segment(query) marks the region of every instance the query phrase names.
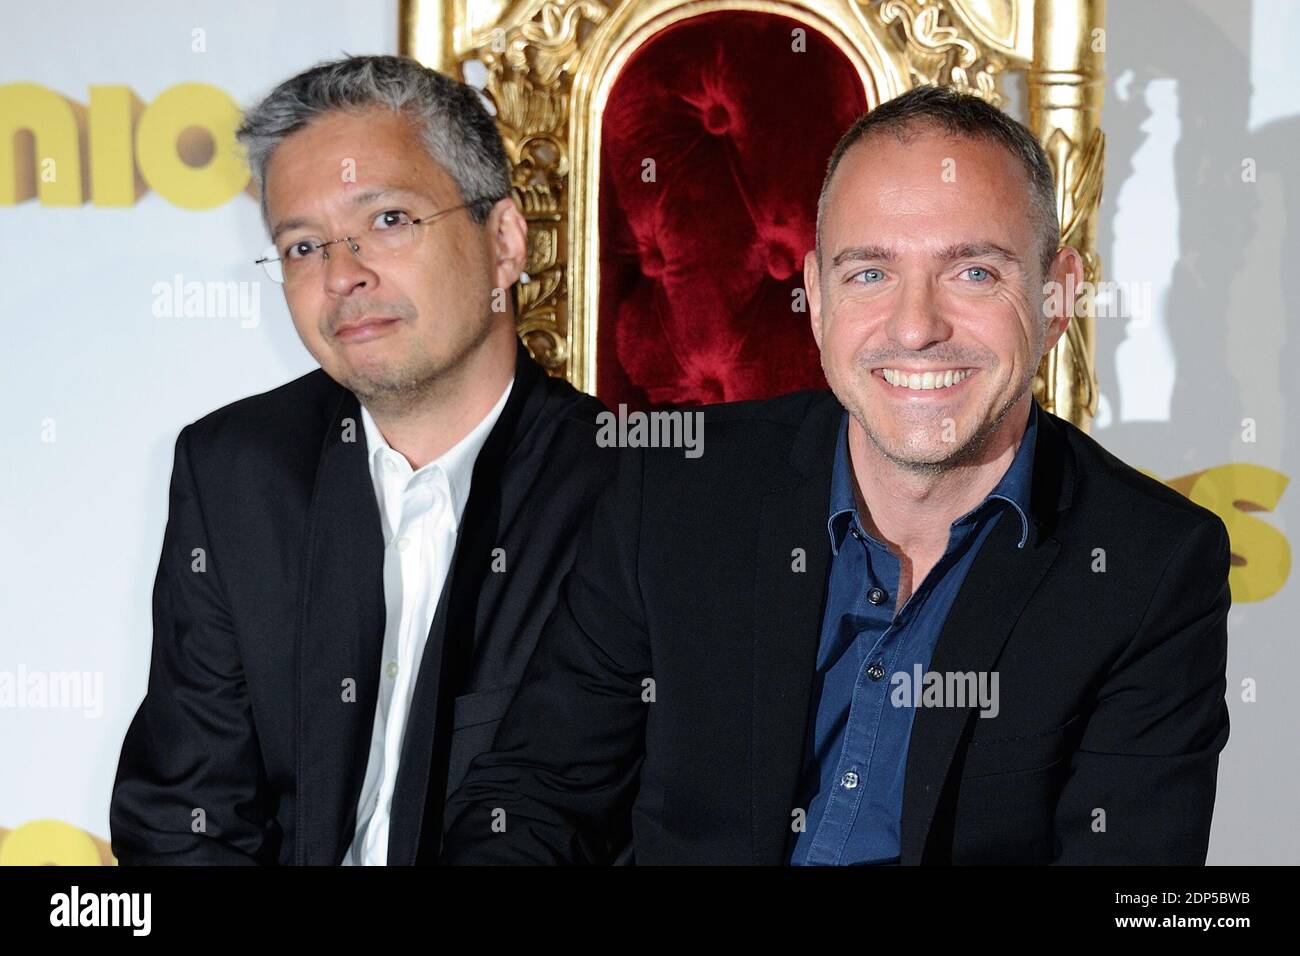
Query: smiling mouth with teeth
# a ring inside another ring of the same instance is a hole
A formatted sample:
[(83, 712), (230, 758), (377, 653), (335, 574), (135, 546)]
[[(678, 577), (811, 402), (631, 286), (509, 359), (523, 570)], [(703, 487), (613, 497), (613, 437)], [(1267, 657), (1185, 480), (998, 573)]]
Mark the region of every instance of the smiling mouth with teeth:
[(976, 369), (948, 369), (920, 372), (912, 372), (886, 368), (879, 370), (884, 381), (897, 388), (915, 391), (938, 390), (956, 385), (975, 374)]

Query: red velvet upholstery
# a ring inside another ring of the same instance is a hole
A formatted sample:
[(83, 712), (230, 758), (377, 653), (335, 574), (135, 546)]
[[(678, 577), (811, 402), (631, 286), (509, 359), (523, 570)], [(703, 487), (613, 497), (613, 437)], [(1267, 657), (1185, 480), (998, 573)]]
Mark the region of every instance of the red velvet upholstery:
[[(825, 384), (806, 311), (792, 311), (792, 291), (802, 287), (802, 259), (814, 242), (815, 206), (827, 160), (838, 138), (867, 107), (857, 71), (835, 45), (805, 24), (777, 15), (738, 11), (710, 13), (682, 21), (656, 34), (633, 54), (613, 86), (603, 119), (599, 221), (601, 258), (597, 350), (597, 393), (607, 404), (637, 407), (761, 398)], [(806, 30), (806, 52), (794, 51), (792, 30)], [(654, 159), (655, 182), (643, 181), (646, 159)]]

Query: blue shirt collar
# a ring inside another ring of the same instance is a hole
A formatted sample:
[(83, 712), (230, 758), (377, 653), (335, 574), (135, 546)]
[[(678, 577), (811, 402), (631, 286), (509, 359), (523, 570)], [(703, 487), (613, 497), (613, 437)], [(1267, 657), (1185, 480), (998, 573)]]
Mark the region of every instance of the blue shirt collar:
[[(993, 500), (1005, 501), (1014, 507), (1022, 523), (1022, 535), (1018, 547), (1023, 548), (1028, 538), (1030, 499), (1038, 414), (1037, 401), (1031, 398), (1031, 408), (1025, 432), (1012, 462), (994, 489), (976, 506), (953, 522), (953, 526), (970, 522)], [(827, 526), (832, 552), (837, 555), (844, 536), (852, 525), (865, 535), (858, 516), (853, 488), (853, 475), (848, 451), (847, 434), (849, 415), (844, 411), (840, 425), (832, 474), (830, 509)]]

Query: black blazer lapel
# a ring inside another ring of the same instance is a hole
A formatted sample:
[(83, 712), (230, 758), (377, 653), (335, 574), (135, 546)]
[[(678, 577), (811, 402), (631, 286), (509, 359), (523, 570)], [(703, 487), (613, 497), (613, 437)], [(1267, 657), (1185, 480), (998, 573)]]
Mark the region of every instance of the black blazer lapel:
[(424, 651), (405, 731), (391, 811), (389, 866), (435, 862), (441, 847), (442, 817), (456, 696), (462, 691), (472, 662), (482, 578), (491, 565), (491, 552), (500, 539), (502, 523), (502, 485), (506, 462), (520, 435), (535, 418), (544, 399), (545, 372), (532, 359), (522, 343), (518, 344), (514, 387), (475, 462), (470, 493), (460, 524), (456, 547)]
[[(411, 866), (417, 862), (417, 848), (425, 823), (425, 810), (433, 767), (449, 758), (449, 742), (451, 709), (456, 696), (456, 689), (447, 685), (446, 676), (449, 672), (445, 659), (449, 619), (452, 607), (463, 608), (464, 596), (455, 595), (469, 586), (466, 555), (480, 550), (481, 544), (466, 541), (475, 526), (462, 519), (461, 528), (464, 534), (458, 536), (454, 553), (427, 639), (405, 729), (391, 807), (388, 855), (388, 866)], [(458, 633), (463, 619), (459, 617), (452, 633)], [(471, 518), (469, 501), (463, 518)]]
[[(793, 830), (791, 812), (801, 767), (829, 564), (827, 522), (834, 449), (843, 410), (829, 393), (806, 418), (792, 446), (790, 476), (760, 502), (760, 529), (756, 546), (751, 787), (753, 861), (757, 864), (784, 863)], [(796, 549), (803, 549), (805, 570), (795, 571)]]
[(357, 802), (364, 781), (377, 698), (385, 619), (383, 580), (383, 532), (372, 480), (359, 403), (351, 391), (343, 390), (322, 448), (308, 519), (305, 570), (300, 598), (296, 647), (297, 671), (296, 864), (337, 865), (354, 835)]
[[(936, 672), (988, 671), (993, 668), (1014, 625), (1058, 555), (1060, 544), (1053, 536), (1058, 513), (1068, 507), (1073, 487), (1073, 459), (1059, 424), (1034, 402), (1038, 428), (1033, 468), (1030, 533), (1023, 549), (1017, 547), (1022, 528), (1011, 509), (1004, 510), (969, 570), (942, 629), (929, 669)], [(971, 708), (918, 708), (914, 718), (906, 769), (901, 826), (901, 864), (921, 864), (934, 815), (961, 733), (974, 712)]]

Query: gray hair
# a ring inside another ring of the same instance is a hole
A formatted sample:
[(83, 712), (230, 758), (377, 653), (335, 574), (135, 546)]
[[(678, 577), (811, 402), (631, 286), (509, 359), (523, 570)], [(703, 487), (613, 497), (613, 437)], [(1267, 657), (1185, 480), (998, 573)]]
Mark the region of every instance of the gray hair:
[(1015, 157), (1026, 171), (1030, 184), (1030, 203), (1039, 237), (1041, 271), (1046, 274), (1058, 248), (1060, 239), (1053, 172), (1043, 148), (1033, 133), (1012, 117), (978, 97), (942, 87), (927, 85), (916, 87), (885, 103), (859, 118), (840, 140), (831, 154), (818, 202), (816, 225), (816, 246), (819, 265), (821, 261), (822, 230), (828, 192), (833, 175), (848, 150), (871, 132), (890, 131), (900, 141), (919, 127), (932, 126), (958, 137), (987, 140), (1003, 147)]
[(339, 60), (323, 62), (283, 82), (245, 114), (236, 135), (246, 152), (248, 162), (260, 194), (264, 219), (266, 215), (264, 183), (266, 167), (274, 151), (285, 138), (325, 113), (380, 107), (407, 114), (420, 125), (422, 139), (432, 159), (450, 174), (473, 221), (483, 223), (495, 202), (511, 194), (510, 169), (498, 129), (475, 89), (404, 56), (349, 56)]

